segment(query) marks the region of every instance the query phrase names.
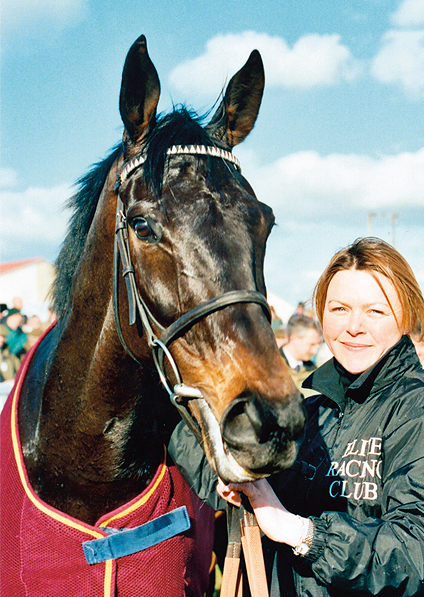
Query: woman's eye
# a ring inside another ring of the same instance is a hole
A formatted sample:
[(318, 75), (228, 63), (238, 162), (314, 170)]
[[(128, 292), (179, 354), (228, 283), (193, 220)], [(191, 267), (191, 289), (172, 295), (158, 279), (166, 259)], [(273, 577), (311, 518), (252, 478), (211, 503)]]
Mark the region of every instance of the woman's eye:
[(133, 221), (132, 226), (138, 238), (143, 239), (141, 240), (149, 238), (152, 234), (152, 229), (144, 218), (137, 218)]

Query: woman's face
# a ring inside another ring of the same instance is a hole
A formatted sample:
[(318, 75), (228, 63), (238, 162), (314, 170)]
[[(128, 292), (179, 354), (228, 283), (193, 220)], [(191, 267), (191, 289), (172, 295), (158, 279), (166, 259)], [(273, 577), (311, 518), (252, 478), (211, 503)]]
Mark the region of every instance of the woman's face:
[[(351, 269), (337, 272), (332, 279), (328, 288), (325, 304), (323, 320), (323, 332), (326, 343), (337, 361), (349, 372), (355, 374), (361, 373), (373, 365), (393, 346), (399, 341), (402, 335), (397, 322), (402, 322), (402, 308), (396, 291), (392, 284), (386, 277), (374, 272), (372, 276), (368, 271)], [(373, 275), (377, 277), (389, 300), (385, 296)], [(389, 301), (393, 309), (390, 308)]]

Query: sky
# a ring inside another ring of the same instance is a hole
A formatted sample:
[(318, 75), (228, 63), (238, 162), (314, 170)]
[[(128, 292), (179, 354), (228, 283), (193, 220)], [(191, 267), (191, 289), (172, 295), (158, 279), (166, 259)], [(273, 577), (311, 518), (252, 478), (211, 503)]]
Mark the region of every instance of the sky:
[(110, 0), (2, 0), (1, 73), (0, 262), (40, 256), (53, 262), (65, 235), (69, 214), (63, 206), (74, 191), (73, 185), (92, 165), (107, 156), (123, 134), (118, 104), (122, 68), (129, 48), (142, 32), (146, 35), (149, 53), (158, 71), (162, 89), (159, 112), (169, 111), (173, 104), (185, 104), (202, 114), (212, 107), (229, 78), (244, 64), (252, 50), (258, 48), (264, 61), (266, 81), (264, 97), (256, 126), (245, 142), (233, 150), (258, 198), (273, 208), (277, 223), (269, 239), (265, 264), (267, 289), (292, 304), (310, 299), (312, 288), (333, 254), (359, 237), (375, 235), (393, 244), (409, 262), (424, 290), (424, 0), (271, 0), (261, 3), (252, 0), (176, 1)]

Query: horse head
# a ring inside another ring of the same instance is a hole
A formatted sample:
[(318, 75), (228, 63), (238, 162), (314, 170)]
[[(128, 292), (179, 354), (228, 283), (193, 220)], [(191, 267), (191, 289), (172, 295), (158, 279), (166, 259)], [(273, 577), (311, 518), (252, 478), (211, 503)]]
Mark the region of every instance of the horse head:
[(264, 87), (264, 71), (259, 51), (253, 51), (245, 65), (231, 79), (216, 111), (205, 127), (184, 107), (159, 119), (156, 114), (160, 93), (159, 77), (147, 51), (145, 36), (141, 36), (129, 50), (123, 71), (120, 98), (120, 110), (125, 129), (123, 137), (124, 160), (117, 184), (118, 202), (117, 230), (125, 229), (119, 252), (125, 276), (132, 268), (132, 283), (127, 276), (128, 300), (121, 289), (117, 320), (126, 349), (140, 362), (149, 357), (145, 342), (149, 340), (162, 381), (201, 443), (212, 466), (225, 481), (243, 481), (255, 479), (292, 464), (304, 422), (302, 401), (280, 356), (269, 321), (263, 270), (266, 241), (274, 223), (272, 210), (256, 198), (231, 150), (251, 132), (258, 114)]

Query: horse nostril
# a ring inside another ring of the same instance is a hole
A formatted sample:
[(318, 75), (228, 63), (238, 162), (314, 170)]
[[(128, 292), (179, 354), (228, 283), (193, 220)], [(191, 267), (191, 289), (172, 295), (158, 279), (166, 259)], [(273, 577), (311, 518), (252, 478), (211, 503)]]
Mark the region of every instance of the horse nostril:
[(221, 423), (222, 436), (225, 442), (232, 448), (239, 449), (253, 443), (263, 443), (269, 440), (271, 434), (276, 431), (278, 426), (275, 420), (271, 413), (266, 411), (261, 404), (254, 396), (238, 398), (232, 402), (224, 413)]
[(274, 416), (271, 416), (270, 412), (263, 408), (260, 402), (256, 399), (246, 400), (245, 407), (245, 413), (257, 436), (259, 443), (267, 442), (274, 431), (275, 432), (277, 428), (277, 423)]
[(305, 418), (301, 396), (296, 394), (286, 405), (277, 400), (270, 401), (253, 395), (241, 395), (230, 403), (223, 415), (221, 421), (221, 432), (222, 438), (227, 448), (238, 464), (247, 470), (253, 471), (258, 474), (269, 474), (278, 470), (292, 465), (296, 450), (295, 443), (302, 431)]

